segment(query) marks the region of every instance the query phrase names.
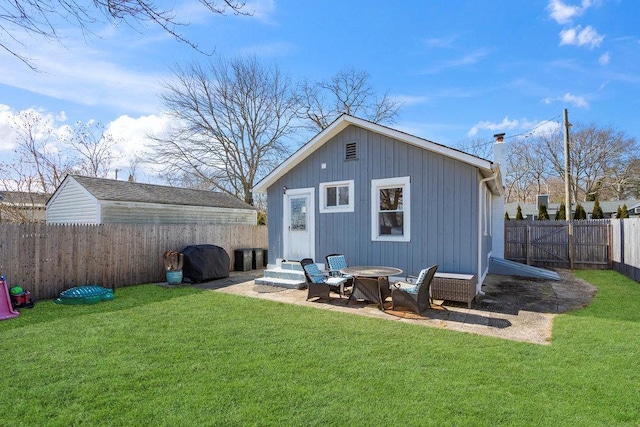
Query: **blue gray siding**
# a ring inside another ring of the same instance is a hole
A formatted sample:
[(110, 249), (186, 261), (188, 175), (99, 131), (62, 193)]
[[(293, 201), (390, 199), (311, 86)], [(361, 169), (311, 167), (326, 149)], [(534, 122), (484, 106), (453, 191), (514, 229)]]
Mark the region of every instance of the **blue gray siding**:
[[(283, 185), (289, 189), (315, 187), (316, 191), (316, 262), (323, 262), (326, 254), (337, 252), (344, 253), (350, 265), (392, 265), (402, 269), (409, 274), (417, 274), (419, 270), (433, 264), (438, 264), (440, 271), (476, 274), (478, 258), (478, 202), (477, 195), (480, 176), (476, 167), (355, 126), (349, 126), (305, 159), (268, 189), (269, 226), (269, 262), (274, 263), (276, 258), (282, 258), (282, 239)], [(411, 176), (411, 242), (371, 242), (371, 179)], [(355, 212), (319, 214), (319, 183), (354, 179)], [(357, 160), (344, 160), (345, 143), (357, 142)], [(321, 163), (326, 163), (326, 169), (321, 169)]]

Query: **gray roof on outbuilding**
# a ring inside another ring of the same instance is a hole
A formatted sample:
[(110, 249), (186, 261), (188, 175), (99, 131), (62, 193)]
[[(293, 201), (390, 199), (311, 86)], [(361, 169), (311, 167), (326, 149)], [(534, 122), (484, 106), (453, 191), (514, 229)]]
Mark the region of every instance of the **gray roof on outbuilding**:
[(192, 206), (215, 207), (234, 209), (248, 209), (255, 210), (254, 207), (228, 194), (219, 192), (183, 188), (116, 180), (75, 175), (69, 175), (79, 183), (90, 193), (99, 200), (166, 204)]
[(48, 200), (51, 196), (50, 194), (42, 193), (19, 192), (17, 191), (0, 191), (0, 203), (9, 204), (21, 205), (40, 206), (44, 206)]

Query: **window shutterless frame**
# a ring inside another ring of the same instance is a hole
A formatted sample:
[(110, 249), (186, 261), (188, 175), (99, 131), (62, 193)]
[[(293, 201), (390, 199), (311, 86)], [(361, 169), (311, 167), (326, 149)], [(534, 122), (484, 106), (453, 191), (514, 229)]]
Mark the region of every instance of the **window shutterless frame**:
[(371, 180), (371, 241), (385, 241), (406, 242), (410, 241), (410, 228), (411, 223), (410, 212), (410, 177), (404, 177), (390, 178)]
[(354, 180), (346, 180), (344, 181), (339, 181), (320, 183), (319, 186), (319, 193), (320, 213), (354, 212)]

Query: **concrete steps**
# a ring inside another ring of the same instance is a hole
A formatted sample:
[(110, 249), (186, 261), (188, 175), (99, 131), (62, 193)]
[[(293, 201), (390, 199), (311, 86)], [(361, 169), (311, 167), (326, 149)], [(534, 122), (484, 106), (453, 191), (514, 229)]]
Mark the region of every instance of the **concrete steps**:
[(304, 289), (307, 284), (306, 277), (302, 267), (299, 262), (280, 262), (276, 267), (271, 266), (263, 272), (263, 278), (255, 278), (255, 284), (261, 284), (265, 285), (278, 286), (291, 289)]

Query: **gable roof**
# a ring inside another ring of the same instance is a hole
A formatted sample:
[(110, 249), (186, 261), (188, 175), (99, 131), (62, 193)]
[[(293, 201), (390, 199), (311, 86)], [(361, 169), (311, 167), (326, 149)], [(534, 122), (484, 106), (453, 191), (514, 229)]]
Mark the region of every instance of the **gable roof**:
[(228, 194), (219, 192), (181, 188), (100, 178), (89, 177), (78, 175), (67, 175), (52, 197), (47, 201), (48, 205), (68, 180), (74, 180), (98, 200), (179, 205), (228, 208), (233, 209), (248, 209), (255, 210), (254, 207)]
[(353, 125), (414, 146), (452, 158), (477, 167), (485, 178), (497, 175), (492, 187), (492, 191), (501, 194), (501, 177), (498, 165), (490, 161), (407, 133), (346, 114), (342, 114), (327, 127), (300, 148), (254, 186), (253, 191), (259, 193), (266, 193), (267, 189), (288, 172), (348, 126)]
[(15, 205), (20, 205), (38, 207), (44, 207), (48, 199), (51, 195), (46, 193), (11, 191), (0, 191), (0, 204)]

